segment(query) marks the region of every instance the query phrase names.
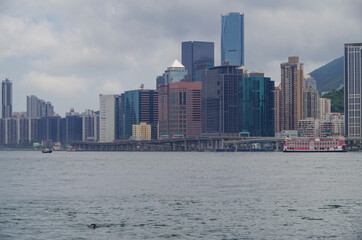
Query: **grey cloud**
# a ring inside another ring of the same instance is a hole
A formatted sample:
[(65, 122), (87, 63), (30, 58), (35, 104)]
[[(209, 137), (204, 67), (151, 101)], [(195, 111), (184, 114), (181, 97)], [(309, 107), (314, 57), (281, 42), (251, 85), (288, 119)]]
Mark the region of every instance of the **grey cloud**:
[[(13, 76), (15, 81), (14, 87), (19, 95), (14, 100), (16, 110), (25, 110), (25, 94), (45, 94), (39, 97), (53, 101), (58, 112), (62, 114), (72, 106), (81, 111), (86, 108), (98, 109), (98, 94), (105, 89), (120, 88), (114, 90), (119, 92), (137, 87), (142, 82), (149, 88), (155, 88), (155, 77), (163, 72), (174, 59), (180, 59), (180, 41), (194, 40), (215, 41), (215, 51), (216, 63), (220, 63), (220, 27), (221, 15), (233, 11), (245, 13), (246, 62), (249, 70), (261, 71), (278, 82), (280, 77), (280, 63), (286, 61), (289, 55), (299, 55), (305, 66), (307, 72), (343, 54), (343, 42), (361, 41), (362, 35), (361, 22), (362, 2), (355, 0), (342, 1), (336, 0), (305, 1), (269, 0), (250, 1), (246, 0), (231, 0), (227, 1), (217, 0), (206, 1), (176, 0), (146, 0), (126, 1), (110, 0), (106, 1), (88, 0), (66, 1), (52, 0), (13, 1), (5, 0), (0, 2), (0, 16), (12, 18), (26, 24), (30, 33), (39, 34), (34, 36), (17, 33), (11, 38), (0, 41), (0, 49), (6, 49), (13, 38), (20, 47), (16, 55), (0, 56), (0, 77)], [(61, 97), (52, 96), (43, 91), (27, 86), (27, 90), (17, 83), (32, 72), (54, 79), (81, 79), (89, 82), (87, 92), (82, 93), (82, 98), (67, 99), (66, 105)], [(41, 43), (48, 39), (52, 39), (51, 44)], [(21, 35), (33, 40), (22, 39)]]

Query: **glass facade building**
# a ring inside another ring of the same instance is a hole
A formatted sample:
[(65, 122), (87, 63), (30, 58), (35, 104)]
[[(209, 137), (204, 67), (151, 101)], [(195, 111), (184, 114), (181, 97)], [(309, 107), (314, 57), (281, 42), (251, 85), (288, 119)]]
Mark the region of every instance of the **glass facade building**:
[(274, 81), (267, 77), (264, 77), (264, 73), (252, 73), (245, 76), (242, 81), (239, 81), (239, 132), (246, 131), (250, 133), (250, 136), (263, 137), (274, 137)]
[(201, 81), (201, 79), (198, 79), (196, 73), (199, 70), (212, 67), (214, 66), (214, 43), (212, 42), (190, 41), (182, 42), (182, 63), (185, 67), (188, 72), (188, 81)]
[(345, 100), (345, 130), (347, 137), (352, 138), (357, 138), (362, 137), (361, 125), (362, 119), (361, 95), (362, 87), (362, 43), (351, 43), (349, 44), (345, 44), (344, 49), (344, 72)]
[(226, 15), (222, 15), (221, 34), (221, 64), (225, 64), (241, 66), (245, 66), (244, 55), (244, 14), (236, 13), (230, 13)]
[(121, 138), (130, 138), (132, 135), (132, 125), (139, 124), (142, 122), (145, 122), (152, 125), (152, 138), (155, 139), (157, 138), (158, 107), (158, 90), (144, 90), (140, 89), (138, 90), (127, 91), (121, 95), (122, 102), (121, 113)]
[(236, 136), (239, 132), (238, 119), (238, 90), (239, 82), (242, 81), (243, 75), (243, 70), (237, 66), (228, 66), (220, 66), (207, 69), (202, 80), (202, 131), (203, 135), (227, 136), (232, 135)]
[(319, 105), (318, 107), (319, 100), (318, 91), (312, 88), (308, 88), (308, 89), (303, 91), (303, 118), (305, 119), (310, 118), (317, 119), (319, 116), (318, 109), (319, 111)]

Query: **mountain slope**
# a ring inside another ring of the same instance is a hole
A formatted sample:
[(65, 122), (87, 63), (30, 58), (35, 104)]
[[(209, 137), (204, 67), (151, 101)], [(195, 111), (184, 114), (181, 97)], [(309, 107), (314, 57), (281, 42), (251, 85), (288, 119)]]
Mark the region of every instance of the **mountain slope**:
[(321, 92), (330, 92), (342, 86), (343, 86), (343, 73), (344, 69), (343, 68), (344, 60), (343, 56), (342, 56), (311, 72), (310, 75), (316, 80), (317, 84), (317, 89)]
[(342, 89), (327, 93), (328, 94), (323, 95), (323, 98), (326, 98), (331, 99), (331, 112), (335, 112), (344, 113), (344, 88), (342, 88)]

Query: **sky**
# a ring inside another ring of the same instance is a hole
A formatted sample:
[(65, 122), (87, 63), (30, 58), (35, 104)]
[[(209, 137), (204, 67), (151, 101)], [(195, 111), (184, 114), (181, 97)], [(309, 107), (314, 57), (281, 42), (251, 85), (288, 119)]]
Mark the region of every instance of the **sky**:
[(343, 43), (362, 42), (362, 0), (301, 0), (297, 1), (283, 0), (149, 0), (76, 0), (0, 0), (0, 79), (9, 78), (13, 83), (13, 111), (26, 111), (26, 96), (33, 95), (52, 103), (57, 113), (62, 116), (72, 107), (77, 112), (82, 112), (86, 109), (99, 110), (99, 94), (119, 94), (127, 90), (138, 89), (141, 83), (148, 89), (155, 89), (156, 76), (161, 75), (177, 58), (181, 63), (181, 41), (210, 41), (215, 43), (215, 65), (220, 65), (221, 15), (231, 12), (244, 13), (245, 31), (245, 63), (249, 71), (263, 72), (278, 84), (280, 80), (280, 63), (286, 62), (289, 56), (298, 56), (304, 64), (304, 72), (308, 73), (336, 58), (343, 56)]

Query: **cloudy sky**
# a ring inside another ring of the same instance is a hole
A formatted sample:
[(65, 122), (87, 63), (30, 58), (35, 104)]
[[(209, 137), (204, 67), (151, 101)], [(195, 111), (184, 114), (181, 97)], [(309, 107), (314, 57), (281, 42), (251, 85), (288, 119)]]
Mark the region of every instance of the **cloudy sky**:
[(278, 0), (136, 0), (129, 1), (119, 0), (0, 0), (0, 79), (8, 78), (13, 81), (13, 93), (14, 111), (26, 111), (26, 96), (32, 94), (53, 103), (56, 112), (62, 115), (72, 107), (79, 112), (89, 109), (99, 110), (99, 94), (117, 94), (126, 90), (137, 89), (142, 82), (149, 89), (155, 88), (155, 78), (162, 73), (176, 59), (181, 60), (181, 41), (215, 41), (215, 51), (216, 65), (220, 64), (220, 29), (221, 15), (230, 12), (240, 12), (245, 14), (245, 60), (248, 70), (263, 72), (278, 83), (280, 82), (280, 63), (287, 61), (288, 56), (297, 55), (304, 64), (306, 74), (334, 59), (343, 55), (343, 44), (349, 42), (362, 42), (362, 0), (302, 0), (298, 1)]

